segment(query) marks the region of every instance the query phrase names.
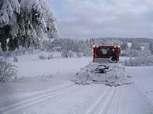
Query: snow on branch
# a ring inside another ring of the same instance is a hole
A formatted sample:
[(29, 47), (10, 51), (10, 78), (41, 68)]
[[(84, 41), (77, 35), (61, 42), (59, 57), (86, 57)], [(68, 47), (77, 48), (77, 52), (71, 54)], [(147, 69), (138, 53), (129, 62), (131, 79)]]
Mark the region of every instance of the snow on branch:
[(20, 5), (18, 1), (19, 0), (1, 0), (0, 3), (0, 23), (2, 26), (5, 25), (10, 24), (8, 23), (13, 22), (10, 20), (16, 20), (11, 18), (15, 18), (14, 14), (15, 16), (15, 14), (20, 12)]
[[(4, 40), (0, 41), (2, 50), (5, 51), (8, 49), (10, 50), (14, 49), (13, 50), (20, 45), (27, 48), (33, 45), (37, 47), (41, 47), (41, 42), (45, 41), (43, 40), (48, 40), (56, 37), (56, 31), (57, 33), (54, 23), (54, 19), (50, 8), (48, 5), (48, 0), (0, 0), (0, 34)], [(8, 45), (12, 47), (7, 47)]]

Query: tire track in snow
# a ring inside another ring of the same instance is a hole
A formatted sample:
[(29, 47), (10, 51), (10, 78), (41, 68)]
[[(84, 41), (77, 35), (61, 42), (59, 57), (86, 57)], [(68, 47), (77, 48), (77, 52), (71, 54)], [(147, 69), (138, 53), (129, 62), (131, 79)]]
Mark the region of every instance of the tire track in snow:
[(96, 108), (100, 103), (107, 95), (110, 90), (110, 88), (108, 89), (104, 88), (106, 89), (102, 92), (102, 96), (101, 94), (99, 98), (98, 96), (98, 98), (94, 103), (94, 104), (90, 106), (91, 107), (87, 110), (86, 114), (92, 114)]
[(106, 99), (105, 102), (104, 101), (101, 105), (100, 111), (96, 114), (105, 114), (105, 112), (107, 112), (110, 106), (110, 104), (111, 104), (115, 94), (116, 94), (116, 87), (112, 87), (112, 90)]
[[(124, 87), (118, 87), (117, 86), (116, 91), (110, 104), (109, 105), (108, 109), (106, 111), (105, 109), (105, 114), (119, 114), (120, 107), (121, 108), (123, 108), (119, 106), (121, 105), (119, 105), (121, 100), (122, 94), (121, 95), (122, 91), (122, 88)], [(125, 113), (124, 112), (124, 114), (125, 114)]]
[(104, 92), (102, 94), (91, 107), (87, 110), (86, 114), (105, 114), (103, 113), (106, 109), (107, 111), (107, 108), (111, 101), (114, 95), (116, 90), (115, 87), (111, 87), (109, 88), (105, 88)]
[[(146, 97), (141, 92), (136, 86), (137, 85), (131, 85), (129, 86), (124, 86), (118, 87), (115, 89), (115, 93), (113, 97), (110, 100), (106, 106), (105, 104), (106, 108), (105, 108), (100, 109), (103, 111), (98, 111), (100, 112), (96, 114), (124, 114), (122, 113), (127, 114), (153, 114), (153, 108), (152, 106)], [(134, 102), (133, 100), (134, 98)]]
[(79, 86), (77, 86), (74, 84), (68, 84), (62, 87), (57, 88), (54, 90), (52, 89), (44, 91), (41, 91), (36, 94), (36, 96), (33, 96), (24, 100), (21, 101), (5, 107), (1, 107), (0, 109), (0, 113), (4, 113), (5, 114), (10, 112), (13, 111), (25, 108), (38, 103), (45, 101), (48, 99), (56, 97), (63, 94), (68, 90), (72, 89), (71, 91), (75, 90), (79, 88)]
[(128, 114), (128, 109), (127, 106), (128, 108), (127, 104), (128, 105), (127, 101), (127, 97), (128, 91), (127, 90), (127, 86), (120, 87), (120, 90), (121, 88), (119, 95), (118, 109), (117, 114)]

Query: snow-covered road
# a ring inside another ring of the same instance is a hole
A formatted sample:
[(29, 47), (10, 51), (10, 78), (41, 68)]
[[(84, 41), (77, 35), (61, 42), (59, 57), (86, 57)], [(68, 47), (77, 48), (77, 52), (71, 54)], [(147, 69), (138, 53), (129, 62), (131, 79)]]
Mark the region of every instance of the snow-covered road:
[(65, 84), (55, 88), (51, 88), (50, 90), (46, 90), (40, 91), (36, 93), (30, 94), (32, 95), (27, 98), (25, 98), (17, 102), (4, 107), (1, 107), (0, 110), (3, 114), (153, 114), (153, 108), (149, 101), (144, 97), (136, 87), (134, 84), (128, 86), (114, 87), (105, 86), (100, 84), (84, 85), (86, 86), (80, 85), (75, 85), (72, 83), (68, 83), (70, 84)]
[[(127, 68), (128, 73), (134, 76), (133, 79), (135, 83), (118, 87), (111, 87), (101, 84), (81, 85), (77, 85), (70, 81), (71, 77), (73, 77), (74, 73), (78, 71), (80, 66), (81, 67), (87, 64), (90, 59), (81, 58), (79, 59), (68, 59), (49, 61), (43, 61), (31, 62), (33, 63), (27, 62), (26, 64), (18, 62), (19, 70), (20, 68), (19, 74), (25, 77), (26, 75), (35, 74), (34, 79), (33, 80), (32, 75), (27, 78), (22, 78), (14, 82), (4, 84), (0, 84), (0, 114), (153, 114), (153, 104), (149, 98), (153, 98), (150, 94), (145, 93), (151, 83), (149, 80), (153, 79), (153, 77), (149, 76), (153, 72), (151, 67), (145, 69), (147, 70), (142, 73), (142, 68), (130, 68), (132, 67)], [(46, 71), (42, 68), (46, 66), (53, 69), (53, 71), (49, 69), (47, 73), (53, 77), (47, 78), (41, 78), (43, 77), (36, 78), (35, 75), (40, 74), (46, 73)], [(149, 91), (153, 90), (153, 87), (149, 87)], [(66, 66), (62, 69), (62, 65), (66, 64)], [(61, 76), (63, 71), (64, 78)], [(37, 68), (42, 70), (36, 70), (36, 65)], [(149, 72), (149, 73), (146, 77), (145, 75)], [(25, 65), (25, 68), (22, 67)], [(67, 69), (71, 69), (70, 71)]]

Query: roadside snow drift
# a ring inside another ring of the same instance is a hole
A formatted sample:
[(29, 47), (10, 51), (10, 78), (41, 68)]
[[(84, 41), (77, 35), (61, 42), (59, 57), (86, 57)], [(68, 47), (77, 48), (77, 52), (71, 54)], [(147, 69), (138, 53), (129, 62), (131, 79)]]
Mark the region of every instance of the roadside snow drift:
[(75, 78), (73, 80), (75, 83), (80, 84), (85, 84), (96, 83), (100, 83), (110, 86), (119, 86), (127, 84), (130, 84), (131, 83), (130, 78), (131, 77), (127, 75), (125, 71), (125, 67), (120, 64), (115, 63), (107, 64), (91, 63), (90, 64), (81, 69), (80, 72), (76, 73)]

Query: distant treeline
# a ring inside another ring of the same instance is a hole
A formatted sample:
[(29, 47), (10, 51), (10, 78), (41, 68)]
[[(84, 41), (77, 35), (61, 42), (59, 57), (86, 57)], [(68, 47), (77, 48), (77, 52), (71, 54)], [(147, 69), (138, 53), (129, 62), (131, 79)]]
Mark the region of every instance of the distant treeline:
[[(55, 39), (52, 43), (48, 43), (48, 42), (44, 45), (46, 46), (45, 48), (49, 50), (53, 50), (55, 49), (67, 52), (71, 50), (71, 51), (76, 52), (80, 52), (87, 56), (87, 55), (91, 55), (92, 51), (91, 48), (92, 42), (93, 40), (91, 39), (84, 40), (64, 39)], [(148, 54), (148, 50), (152, 55), (153, 53), (153, 39), (141, 38), (96, 38), (98, 39), (94, 39), (95, 42), (99, 42), (103, 43), (108, 42), (113, 42), (117, 43), (116, 42), (120, 44), (122, 50), (124, 50), (126, 56), (127, 55), (129, 54), (128, 50), (129, 51), (127, 44), (130, 43), (132, 43), (132, 47), (129, 49), (132, 50), (133, 56), (138, 55), (137, 52), (138, 54), (141, 50), (141, 47), (144, 46), (145, 46), (145, 50)]]

